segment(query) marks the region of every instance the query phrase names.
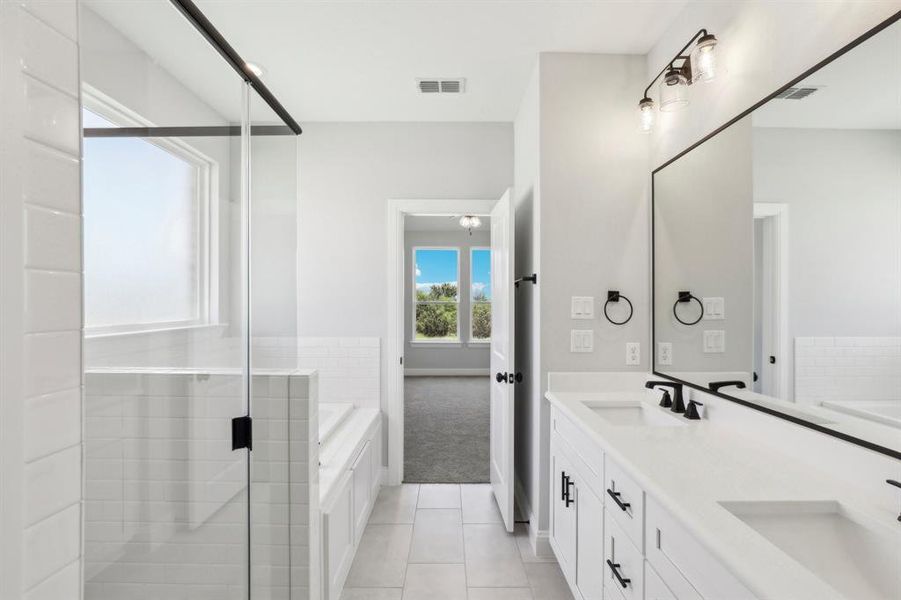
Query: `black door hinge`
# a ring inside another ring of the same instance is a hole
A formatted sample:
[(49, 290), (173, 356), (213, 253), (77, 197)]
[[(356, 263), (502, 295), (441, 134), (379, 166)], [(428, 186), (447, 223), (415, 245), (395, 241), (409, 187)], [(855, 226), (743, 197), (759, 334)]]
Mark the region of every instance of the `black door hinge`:
[(232, 450), (246, 448), (252, 451), (252, 418), (248, 415), (232, 418)]

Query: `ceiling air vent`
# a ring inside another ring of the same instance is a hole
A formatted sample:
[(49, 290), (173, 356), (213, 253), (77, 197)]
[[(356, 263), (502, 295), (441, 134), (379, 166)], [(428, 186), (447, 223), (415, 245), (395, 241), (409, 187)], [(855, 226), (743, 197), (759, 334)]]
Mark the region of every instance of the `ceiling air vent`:
[(420, 93), (425, 94), (457, 94), (465, 92), (465, 79), (417, 79), (417, 86)]
[(800, 100), (806, 98), (816, 92), (820, 88), (814, 87), (791, 87), (779, 93), (776, 97), (777, 99), (796, 100)]

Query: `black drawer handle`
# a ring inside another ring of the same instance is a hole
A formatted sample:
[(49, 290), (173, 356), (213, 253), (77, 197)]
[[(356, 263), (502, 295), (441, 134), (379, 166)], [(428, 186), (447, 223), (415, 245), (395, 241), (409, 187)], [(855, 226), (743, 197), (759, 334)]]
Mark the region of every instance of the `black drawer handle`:
[(619, 572), (619, 568), (622, 566), (618, 563), (614, 563), (609, 559), (607, 559), (606, 562), (611, 571), (613, 575), (618, 581), (623, 588), (627, 588), (630, 583), (632, 579), (623, 577)]
[(615, 502), (621, 510), (625, 512), (631, 505), (630, 503), (620, 500), (621, 492), (616, 492), (608, 488), (607, 493)]
[(565, 507), (568, 507), (575, 502), (574, 501), (571, 496), (570, 490), (574, 483), (568, 475), (566, 478), (565, 493)]
[(561, 501), (566, 500), (567, 490), (567, 480), (568, 478), (564, 471), (561, 471)]

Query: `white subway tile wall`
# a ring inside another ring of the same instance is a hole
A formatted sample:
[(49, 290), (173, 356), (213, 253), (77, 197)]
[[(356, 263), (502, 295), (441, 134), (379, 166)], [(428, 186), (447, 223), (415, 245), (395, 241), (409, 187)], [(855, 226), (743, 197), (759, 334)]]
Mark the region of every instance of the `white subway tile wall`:
[(794, 346), (795, 396), (796, 402), (817, 405), (824, 401), (833, 400), (849, 401), (898, 400), (901, 387), (901, 337), (796, 337)]
[(248, 529), (247, 453), (231, 449), (231, 417), (243, 414), (243, 379), (240, 373), (191, 371), (143, 372), (106, 370), (86, 373), (85, 414), (85, 600), (232, 598), (246, 598), (248, 545), (250, 539), (250, 586), (255, 598), (289, 599), (289, 584), (294, 590), (293, 598), (305, 598), (310, 582), (308, 531), (319, 494), (310, 495), (318, 480), (318, 442), (316, 430), (316, 375), (277, 373), (252, 376), (252, 413), (254, 417), (254, 449), (251, 455), (250, 524)]
[(43, 600), (75, 600), (80, 597), (81, 449), (81, 241), (79, 77), (76, 0), (24, 0), (0, 3), (0, 103), (4, 108), (0, 118), (0, 240), (4, 284), (0, 290), (0, 327), (3, 331), (0, 361), (2, 404), (0, 408), (0, 453), (3, 457), (4, 489), (0, 491), (4, 514), (0, 519), (0, 537), (5, 541), (0, 556), (0, 596)]

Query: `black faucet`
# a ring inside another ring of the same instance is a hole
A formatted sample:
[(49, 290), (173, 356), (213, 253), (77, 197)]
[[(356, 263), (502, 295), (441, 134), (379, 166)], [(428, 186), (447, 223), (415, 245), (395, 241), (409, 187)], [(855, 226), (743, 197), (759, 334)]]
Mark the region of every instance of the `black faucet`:
[(683, 387), (682, 383), (663, 381), (649, 381), (644, 385), (648, 389), (653, 389), (657, 387), (670, 387), (673, 391), (673, 398), (671, 399), (668, 391), (664, 390), (664, 395), (660, 402), (660, 406), (670, 408), (671, 411), (677, 413), (684, 413), (685, 409), (683, 397)]
[(718, 392), (721, 388), (730, 386), (734, 386), (740, 389), (745, 389), (746, 385), (743, 381), (735, 380), (731, 380), (727, 381), (721, 381), (711, 382), (707, 385), (711, 391)]
[[(897, 480), (887, 479), (886, 482), (888, 484), (896, 487), (901, 488), (901, 482), (900, 484)], [(901, 523), (901, 515), (900, 513), (897, 520)]]

